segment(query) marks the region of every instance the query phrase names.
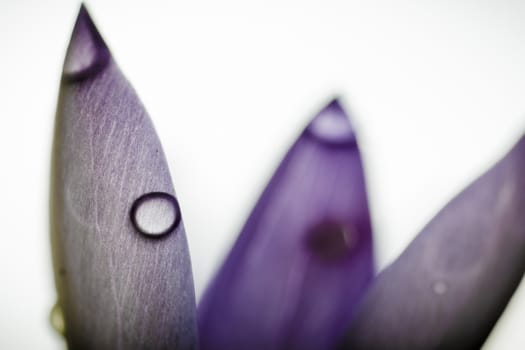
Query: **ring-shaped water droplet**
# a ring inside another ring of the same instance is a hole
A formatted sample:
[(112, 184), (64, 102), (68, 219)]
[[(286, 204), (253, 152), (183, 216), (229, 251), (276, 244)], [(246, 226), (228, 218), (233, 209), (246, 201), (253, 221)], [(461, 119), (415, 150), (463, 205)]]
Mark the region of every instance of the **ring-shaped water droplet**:
[(133, 225), (137, 231), (149, 237), (160, 237), (170, 233), (179, 225), (181, 218), (180, 208), (178, 202), (175, 197), (167, 193), (161, 192), (152, 192), (143, 195), (136, 199), (131, 208), (130, 215)]

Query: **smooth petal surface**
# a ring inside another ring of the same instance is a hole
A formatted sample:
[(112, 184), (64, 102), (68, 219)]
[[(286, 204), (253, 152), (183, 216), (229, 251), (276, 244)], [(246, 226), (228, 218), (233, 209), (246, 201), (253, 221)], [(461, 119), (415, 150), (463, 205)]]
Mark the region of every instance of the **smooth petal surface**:
[(315, 117), (283, 160), (248, 220), (226, 261), (204, 296), (198, 310), (200, 338), (202, 349), (327, 349), (341, 336), (353, 313), (355, 305), (373, 277), (373, 262), (371, 228), (361, 158), (350, 123), (337, 101), (333, 101)]
[(58, 293), (58, 302), (65, 319), (65, 335), (70, 349), (188, 349), (197, 347), (195, 301), (191, 269), (185, 233), (165, 157), (151, 121), (131, 86), (120, 72), (84, 7), (81, 7), (65, 61), (56, 120), (52, 167), (51, 200), (51, 232), (55, 277)]
[(423, 230), (396, 261), (379, 276), (364, 299), (345, 341), (344, 349), (479, 349), (488, 335), (520, 281), (525, 270), (525, 136), (514, 147), (503, 159), (450, 202)]

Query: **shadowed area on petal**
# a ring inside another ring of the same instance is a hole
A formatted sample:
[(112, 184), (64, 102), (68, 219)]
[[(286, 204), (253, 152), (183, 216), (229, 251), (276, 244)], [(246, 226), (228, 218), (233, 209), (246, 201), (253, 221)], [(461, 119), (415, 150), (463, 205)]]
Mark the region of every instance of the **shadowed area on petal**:
[(525, 268), (525, 139), (523, 136), (510, 152), (491, 169), (474, 182), (443, 208), (415, 239), (398, 259), (380, 274), (366, 295), (341, 349), (479, 349), (490, 332), (522, 278)]
[(334, 100), (315, 117), (286, 155), (255, 207), (226, 261), (205, 294), (198, 308), (200, 338), (202, 349), (328, 349), (341, 335), (353, 314), (354, 306), (373, 277), (373, 262), (371, 228), (361, 159), (352, 128), (338, 101)]
[[(65, 78), (61, 85), (56, 118), (53, 151), (50, 201), (51, 211), (51, 236), (55, 277), (58, 294), (57, 310), (61, 310), (65, 328), (65, 335), (69, 349), (192, 349), (197, 346), (195, 301), (191, 267), (184, 228), (169, 171), (161, 145), (150, 119), (132, 87), (119, 70), (85, 10), (82, 6), (72, 37), (64, 69)], [(100, 66), (100, 52), (107, 54), (107, 62)]]

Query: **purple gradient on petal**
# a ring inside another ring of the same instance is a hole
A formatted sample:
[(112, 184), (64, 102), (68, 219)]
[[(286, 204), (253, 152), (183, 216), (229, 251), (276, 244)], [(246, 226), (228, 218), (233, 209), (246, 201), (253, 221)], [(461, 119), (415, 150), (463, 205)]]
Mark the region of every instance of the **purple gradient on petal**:
[(68, 50), (57, 109), (53, 150), (50, 202), (51, 212), (51, 238), (58, 304), (63, 312), (66, 330), (65, 335), (69, 349), (192, 349), (197, 347), (197, 327), (192, 273), (184, 226), (179, 215), (178, 206), (172, 211), (163, 210), (161, 205), (151, 206), (140, 212), (141, 223), (148, 223), (148, 228), (158, 228), (152, 217), (160, 218), (160, 222), (174, 222), (160, 239), (153, 239), (138, 233), (129, 215), (135, 202), (145, 195), (160, 192), (172, 199), (176, 206), (176, 197), (166, 160), (152, 122), (131, 85), (122, 74), (92, 22), (85, 8), (81, 7)]
[(227, 259), (201, 301), (198, 311), (201, 345), (204, 349), (327, 349), (341, 336), (353, 314), (355, 305), (373, 278), (373, 261), (371, 227), (361, 158), (350, 123), (338, 102), (334, 100), (316, 116), (285, 157), (258, 202)]
[(517, 287), (525, 271), (525, 135), (504, 158), (446, 205), (415, 239), (396, 261), (381, 273), (366, 295), (342, 347), (346, 349), (479, 349), (482, 345)]

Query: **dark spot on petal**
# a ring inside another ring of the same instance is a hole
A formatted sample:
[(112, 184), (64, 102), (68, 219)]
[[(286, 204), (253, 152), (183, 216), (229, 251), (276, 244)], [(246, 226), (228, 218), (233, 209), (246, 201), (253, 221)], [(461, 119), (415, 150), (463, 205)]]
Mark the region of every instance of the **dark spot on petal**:
[(326, 222), (315, 226), (307, 235), (306, 243), (308, 250), (323, 261), (336, 261), (342, 259), (351, 255), (357, 243), (358, 237), (356, 230), (350, 225), (332, 222)]

